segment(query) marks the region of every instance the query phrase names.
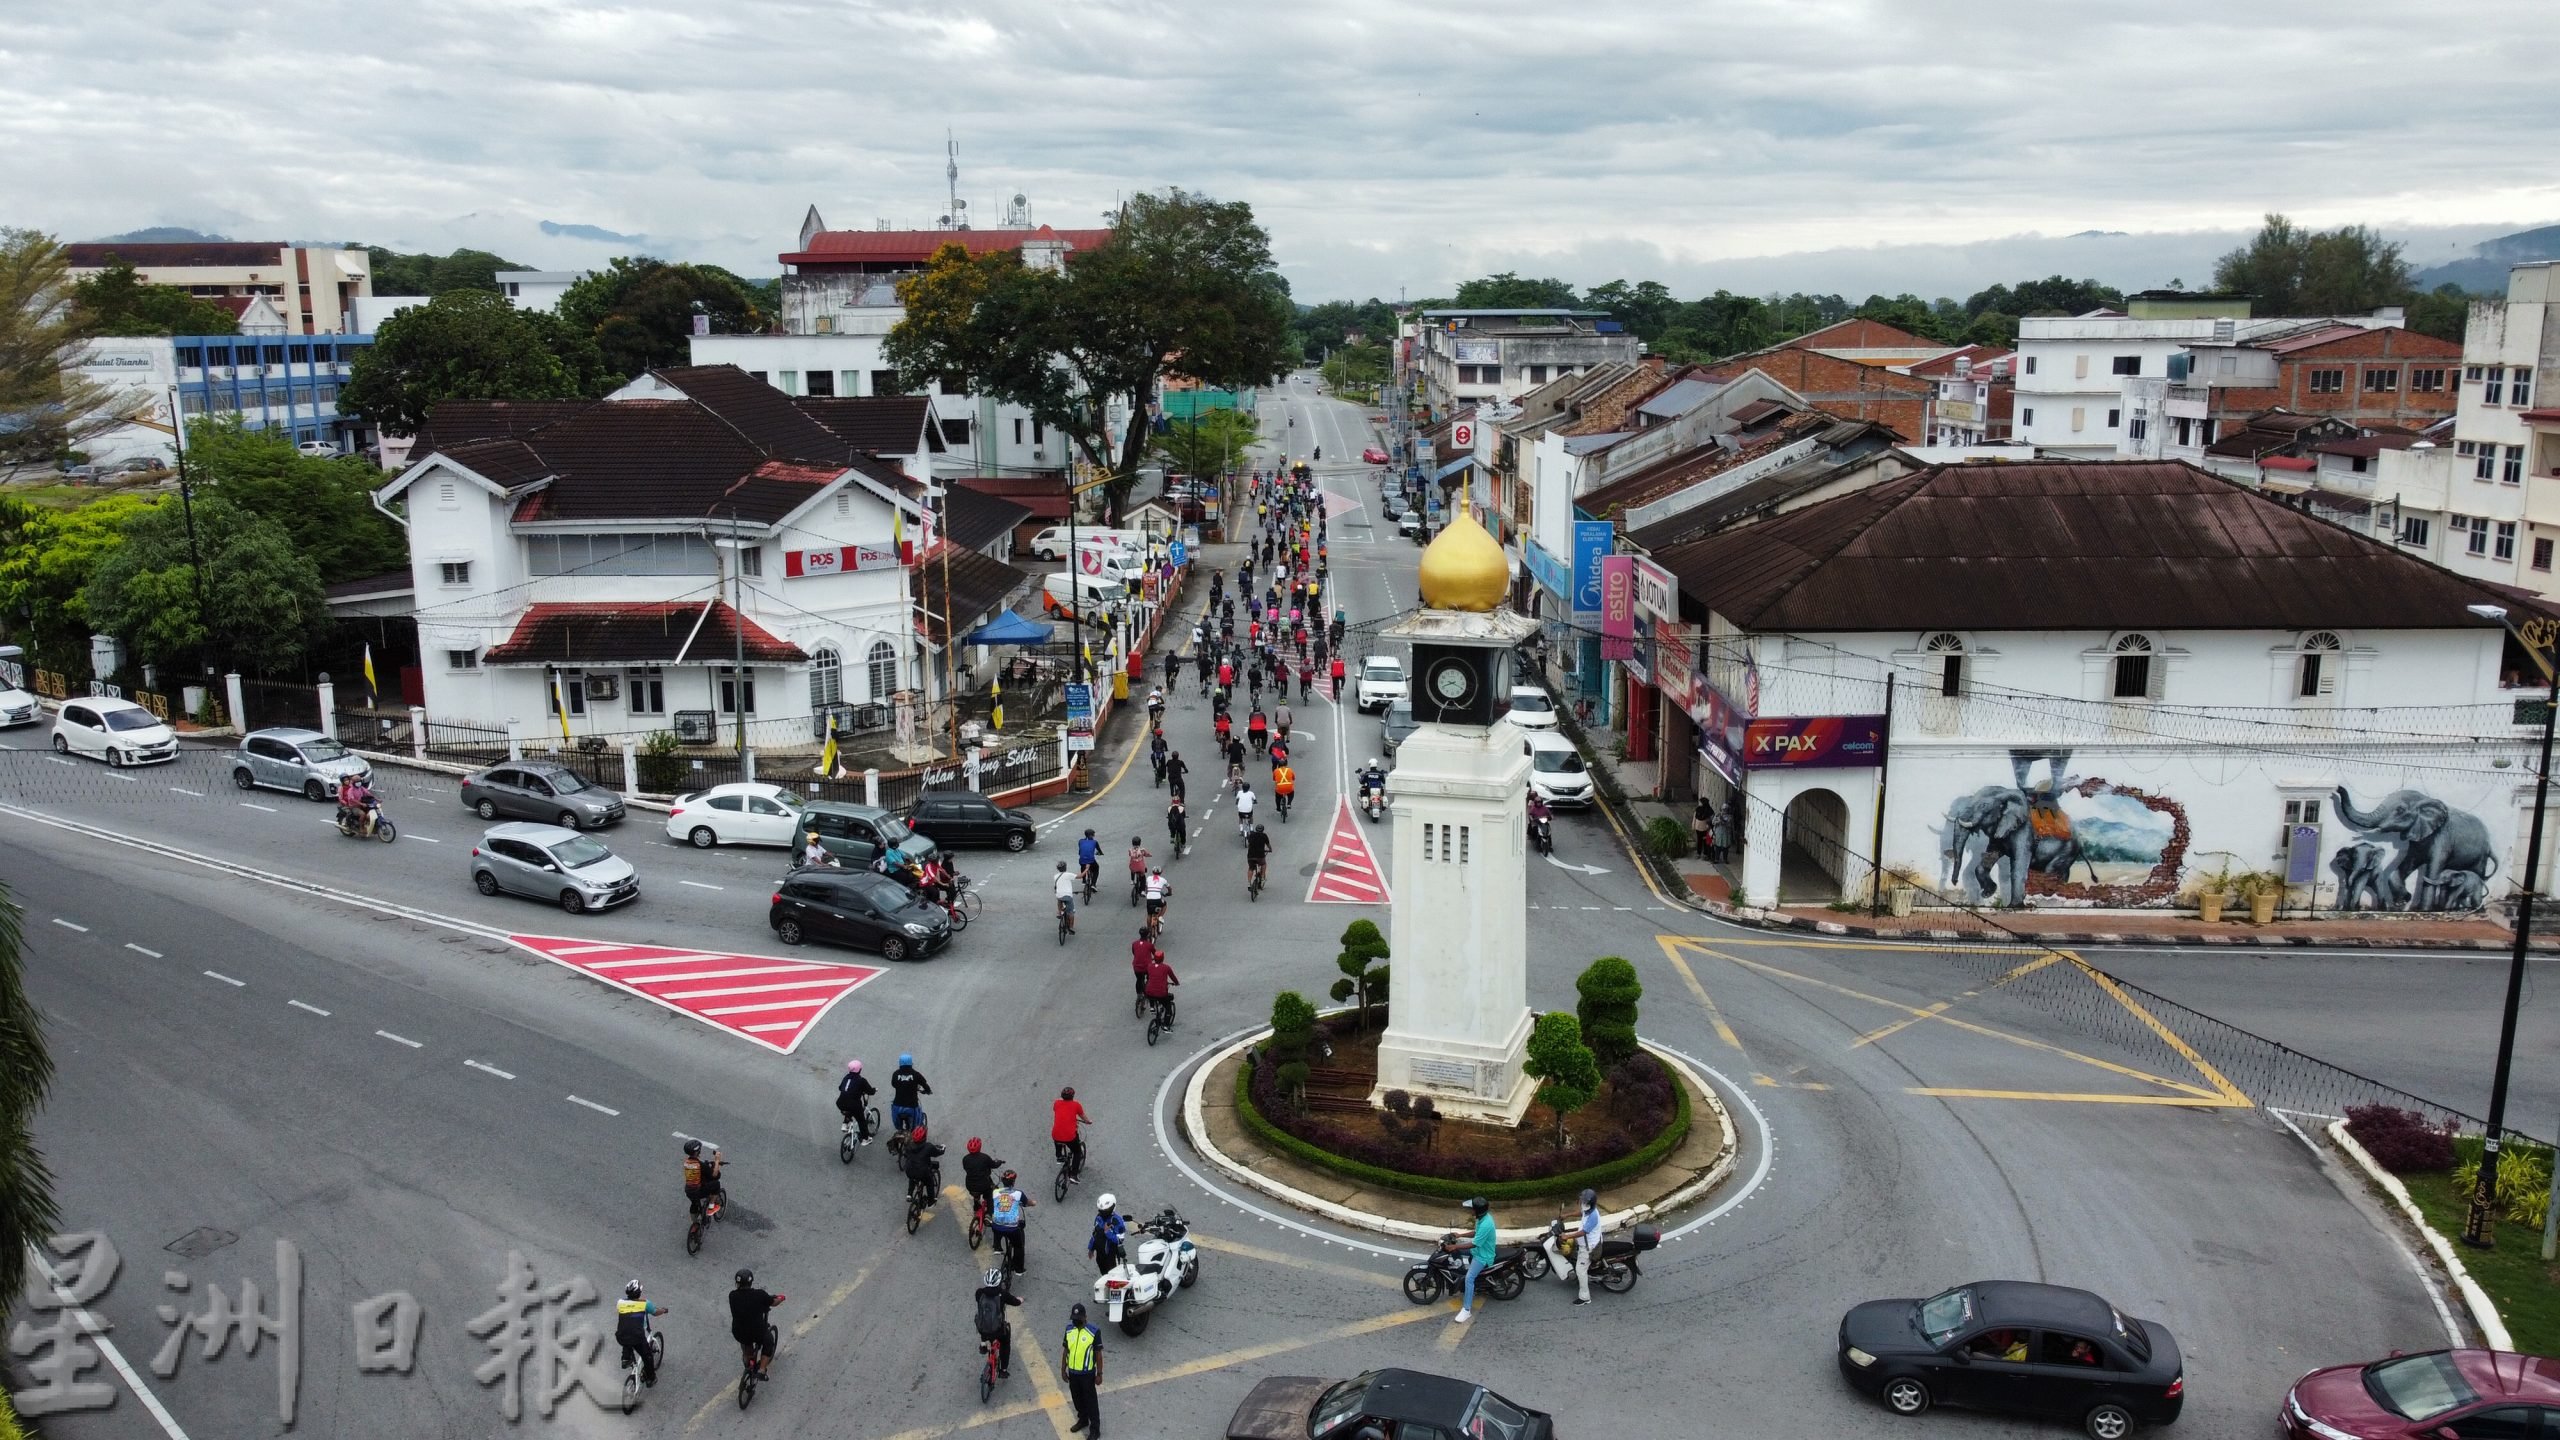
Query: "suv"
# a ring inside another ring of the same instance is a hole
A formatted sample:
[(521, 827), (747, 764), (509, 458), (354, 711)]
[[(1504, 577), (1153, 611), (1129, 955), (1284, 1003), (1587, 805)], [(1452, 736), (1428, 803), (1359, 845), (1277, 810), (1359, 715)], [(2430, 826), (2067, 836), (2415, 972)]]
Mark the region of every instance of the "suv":
[(276, 727), (256, 730), (243, 737), (236, 754), (232, 777), (238, 789), (266, 788), (297, 792), (310, 801), (331, 799), (341, 782), (350, 777), (369, 782), (373, 776), (369, 763), (321, 732), (302, 728)]
[(1524, 733), (1524, 751), (1532, 762), (1527, 782), (1531, 791), (1545, 799), (1551, 807), (1587, 807), (1593, 803), (1593, 786), (1583, 758), (1572, 742), (1553, 730), (1535, 730)]
[(60, 708), (51, 737), (52, 748), (59, 754), (98, 754), (115, 767), (175, 761), (178, 745), (173, 729), (135, 701), (109, 698), (83, 698), (65, 701)]
[(487, 821), (509, 816), (549, 823), (568, 829), (596, 828), (617, 823), (626, 817), (625, 805), (620, 795), (592, 784), (567, 766), (547, 761), (520, 761), (501, 764), (465, 777), (460, 784), (461, 803)]
[(638, 898), (635, 869), (600, 841), (563, 827), (510, 821), (490, 828), (471, 851), (470, 871), (476, 887), (484, 896), (511, 893), (553, 902), (572, 915), (613, 906)]
[(1036, 825), (1030, 813), (998, 806), (979, 794), (967, 791), (944, 791), (921, 794), (906, 818), (915, 831), (949, 847), (965, 844), (999, 845), (1010, 852), (1020, 852), (1036, 842)]
[[(896, 844), (912, 860), (919, 862), (939, 856), (940, 848), (934, 839), (909, 828), (899, 817), (880, 807), (815, 799), (802, 806), (799, 823), (802, 834), (815, 829), (826, 852), (848, 866), (868, 866), (890, 844)], [(801, 844), (792, 842), (795, 861)]]
[(801, 869), (787, 876), (775, 890), (769, 908), (769, 924), (783, 943), (796, 946), (812, 938), (876, 950), (886, 961), (928, 957), (948, 944), (953, 930), (948, 913), (919, 901), (896, 882), (882, 876), (858, 873), (832, 873), (823, 869)]
[(1388, 655), (1368, 655), (1361, 660), (1355, 693), (1357, 709), (1362, 713), (1383, 712), (1396, 700), (1408, 698), (1407, 681), (1400, 660)]

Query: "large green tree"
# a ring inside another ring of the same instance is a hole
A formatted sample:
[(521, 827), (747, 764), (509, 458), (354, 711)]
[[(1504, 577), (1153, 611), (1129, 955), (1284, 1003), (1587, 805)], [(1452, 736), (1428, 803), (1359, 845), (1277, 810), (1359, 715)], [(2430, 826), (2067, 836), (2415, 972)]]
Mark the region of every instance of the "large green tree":
[(1258, 437), (1258, 422), (1229, 408), (1208, 409), (1193, 417), (1172, 419), (1156, 439), (1158, 448), (1175, 471), (1192, 476), (1213, 477), (1238, 469), (1248, 446)]
[(532, 269), (483, 250), (459, 248), (444, 257), (425, 253), (403, 253), (376, 246), (367, 248), (372, 267), (371, 290), (377, 296), (438, 296), (462, 289), (497, 293), (496, 271)]
[(2359, 314), (2384, 306), (2406, 304), (2414, 292), (2400, 243), (2386, 241), (2368, 227), (2352, 225), (2322, 232), (2297, 226), (2284, 215), (2271, 213), (2249, 243), (2225, 254), (2215, 263), (2215, 287), (2250, 295), (2256, 313), (2270, 316)]
[(756, 333), (765, 329), (770, 319), (747, 282), (718, 266), (670, 263), (653, 258), (624, 256), (568, 287), (559, 302), (558, 314), (569, 328), (594, 342), (607, 374), (621, 381), (652, 368), (689, 364), (696, 313), (706, 315), (713, 333)]
[(59, 1222), (51, 1174), (34, 1142), (33, 1123), (54, 1074), (38, 1009), (25, 990), (22, 929), (24, 910), (0, 887), (0, 1323), (20, 1294), (25, 1280), (29, 1248), (54, 1232)]
[(574, 329), (549, 317), (519, 310), (495, 292), (465, 289), (447, 293), (393, 315), (382, 323), (373, 345), (358, 350), (340, 407), (395, 434), (414, 434), (437, 403), (447, 399), (560, 399), (592, 394), (588, 380), (556, 348), (581, 345)]
[(2407, 303), (2406, 325), (2410, 330), (2457, 343), (2464, 341), (2472, 296), (2459, 284), (2448, 282), (2430, 292), (2414, 295)]
[(124, 542), (124, 524), (151, 504), (136, 494), (112, 495), (69, 511), (40, 510), (0, 501), (0, 610), (37, 667), (86, 674), (88, 636), (99, 628), (89, 612), (83, 591), (100, 562)]
[(88, 437), (121, 423), (107, 390), (69, 367), (84, 353), (88, 338), (79, 325), (66, 250), (51, 237), (32, 230), (0, 229), (0, 465), (51, 460)]
[(187, 427), (188, 474), (199, 498), (208, 494), (280, 527), (296, 551), (312, 561), (324, 585), (405, 568), (408, 553), (404, 533), (370, 503), (373, 490), (383, 481), (380, 471), (364, 460), (351, 457), (324, 459), (305, 456), (280, 432), (247, 429), (233, 419), (197, 419)]
[[(1105, 477), (1112, 511), (1119, 512), (1151, 439), (1144, 419), (1160, 378), (1175, 374), (1221, 388), (1270, 383), (1290, 355), (1292, 309), (1272, 264), (1267, 235), (1243, 202), (1221, 202), (1177, 189), (1134, 196), (1121, 207), (1109, 242), (1071, 254), (1062, 268), (1025, 266), (1014, 251), (974, 257), (952, 244), (897, 287), (905, 315), (888, 339), (886, 358), (904, 375), (957, 376), (974, 391), (1022, 406), (1070, 438), (1086, 465)], [(1117, 434), (1107, 420), (1115, 400), (1133, 419)]]
[(1555, 278), (1526, 278), (1510, 271), (1462, 282), (1450, 304), (1450, 308), (1496, 310), (1576, 307), (1579, 299), (1571, 282)]
[(73, 304), (77, 325), (85, 336), (113, 336), (231, 335), (237, 333), (236, 319), (228, 310), (173, 286), (143, 282), (131, 264), (120, 260), (101, 271), (78, 281), (73, 288)]
[(133, 660), (164, 666), (194, 656), (264, 674), (294, 670), (329, 617), (318, 566), (298, 550), (284, 527), (213, 495), (194, 501), (194, 529), (203, 564), (201, 603), (186, 519), (178, 498), (165, 498), (123, 523), (123, 542), (100, 559), (81, 593), (88, 614), (100, 630), (127, 640)]

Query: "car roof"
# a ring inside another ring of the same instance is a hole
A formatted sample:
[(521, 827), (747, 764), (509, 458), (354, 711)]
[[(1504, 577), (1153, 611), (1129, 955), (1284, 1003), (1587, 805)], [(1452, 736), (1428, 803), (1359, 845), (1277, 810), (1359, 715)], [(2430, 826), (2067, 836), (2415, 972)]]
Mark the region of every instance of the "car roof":
[(2530, 1400), (2547, 1403), (2560, 1402), (2560, 1360), (2516, 1353), (2477, 1349), (2447, 1351), (2461, 1376), (2484, 1397)]
[(1364, 656), (1362, 662), (1363, 666), (1383, 664), (1401, 669), (1401, 661), (1398, 657), (1387, 654), (1372, 654)]
[(875, 819), (887, 817), (890, 813), (885, 808), (858, 803), (822, 799), (806, 801), (803, 807), (805, 811), (812, 813), (845, 815), (856, 818)]
[(2106, 1300), (2089, 1291), (2034, 1282), (1985, 1281), (1967, 1287), (1974, 1292), (1977, 1311), (1986, 1322), (1997, 1325), (2057, 1325), (2102, 1334), (2112, 1332), (2115, 1310)]
[(75, 696), (63, 702), (84, 704), (103, 711), (122, 709), (145, 709), (141, 705), (131, 700), (111, 697), (89, 696)]
[(319, 731), (303, 727), (268, 727), (252, 731), (242, 737), (244, 741), (250, 738), (262, 737), (298, 743), (310, 740), (330, 738)]
[(1471, 1382), (1405, 1369), (1381, 1369), (1368, 1375), (1362, 1411), (1371, 1418), (1450, 1425), (1461, 1418), (1482, 1387)]
[(579, 833), (560, 826), (536, 822), (505, 822), (491, 827), (484, 832), (483, 839), (514, 839), (545, 848), (562, 840), (577, 837)]
[(1573, 750), (1577, 748), (1571, 740), (1549, 728), (1522, 728), (1520, 732), (1532, 750)]

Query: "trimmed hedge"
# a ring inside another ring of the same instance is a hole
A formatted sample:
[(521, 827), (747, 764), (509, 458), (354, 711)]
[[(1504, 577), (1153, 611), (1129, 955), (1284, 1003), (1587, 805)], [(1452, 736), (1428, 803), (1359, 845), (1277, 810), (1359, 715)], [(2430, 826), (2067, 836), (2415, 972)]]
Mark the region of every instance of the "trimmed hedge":
[(1693, 1109), (1685, 1088), (1674, 1077), (1669, 1088), (1676, 1110), (1664, 1133), (1625, 1157), (1587, 1169), (1542, 1179), (1488, 1182), (1455, 1180), (1413, 1175), (1334, 1155), (1281, 1129), (1257, 1110), (1250, 1092), (1254, 1066), (1242, 1065), (1237, 1072), (1235, 1103), (1240, 1120), (1259, 1143), (1312, 1167), (1367, 1185), (1421, 1197), (1457, 1200), (1479, 1196), (1493, 1202), (1532, 1200), (1577, 1193), (1584, 1188), (1603, 1189), (1657, 1167), (1683, 1142), (1693, 1122)]

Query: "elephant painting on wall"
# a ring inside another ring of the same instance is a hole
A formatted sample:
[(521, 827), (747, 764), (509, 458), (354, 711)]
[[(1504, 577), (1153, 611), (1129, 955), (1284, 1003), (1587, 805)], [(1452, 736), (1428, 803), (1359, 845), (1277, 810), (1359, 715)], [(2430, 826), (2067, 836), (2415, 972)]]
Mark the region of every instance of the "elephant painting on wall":
[(2359, 808), (2343, 785), (2335, 793), (2336, 813), (2360, 837), (2357, 843), (2342, 847), (2331, 857), (2331, 869), (2339, 878), (2338, 906), (2348, 909), (2455, 911), (2480, 909), (2488, 901), (2488, 882), (2499, 870), (2488, 828), (2477, 816), (2421, 791), (2406, 789), (2391, 792), (2370, 808)]
[(2066, 776), (2071, 750), (2019, 749), (2010, 752), (2014, 784), (1985, 786), (1952, 800), (1939, 831), (1943, 887), (1971, 902), (2022, 907), (2030, 895), (2100, 904), (2143, 904), (2163, 898), (2173, 886), (2186, 835), (2185, 813), (2174, 802), (2100, 779)]

